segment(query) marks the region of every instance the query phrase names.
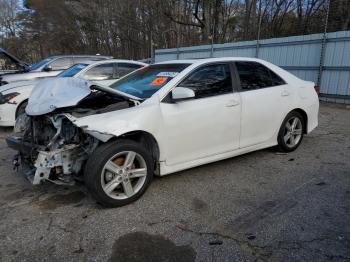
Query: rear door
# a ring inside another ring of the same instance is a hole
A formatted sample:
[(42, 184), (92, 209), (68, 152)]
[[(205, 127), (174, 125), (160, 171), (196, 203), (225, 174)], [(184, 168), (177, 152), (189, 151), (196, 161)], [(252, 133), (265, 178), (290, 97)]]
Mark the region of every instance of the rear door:
[(240, 148), (251, 146), (265, 142), (275, 137), (280, 127), (281, 121), (287, 113), (286, 111), (288, 107), (288, 92), (286, 92), (286, 84), (284, 80), (265, 66), (257, 62), (245, 61), (237, 61), (235, 64), (236, 70), (240, 83), (240, 92), (242, 104), (241, 123)]

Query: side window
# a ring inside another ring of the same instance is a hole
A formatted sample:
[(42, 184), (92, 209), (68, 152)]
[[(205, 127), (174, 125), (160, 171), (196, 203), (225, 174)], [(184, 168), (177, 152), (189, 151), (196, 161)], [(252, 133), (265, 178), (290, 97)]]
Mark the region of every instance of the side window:
[(224, 94), (233, 92), (231, 75), (230, 66), (227, 64), (216, 64), (214, 65), (209, 65), (198, 69), (187, 77), (184, 81), (179, 84), (179, 86), (188, 88), (192, 89), (195, 93), (195, 98), (202, 98)]
[(91, 57), (91, 59), (87, 57), (76, 57), (72, 58), (74, 59), (74, 64), (83, 63), (87, 61), (89, 61), (93, 60)]
[(69, 68), (71, 65), (72, 67), (72, 58), (60, 58), (55, 60), (49, 64), (52, 68), (53, 71), (58, 70), (63, 70)]
[(235, 62), (237, 70), (240, 80), (242, 90), (251, 90), (269, 87), (285, 84), (283, 80), (273, 72), (264, 66), (256, 62)]
[(120, 78), (127, 74), (132, 72), (133, 71), (142, 67), (142, 65), (133, 64), (129, 63), (118, 63), (117, 66), (117, 78)]
[(101, 80), (106, 80), (113, 79), (113, 68), (114, 64), (112, 63), (107, 63), (109, 64), (104, 64), (98, 65), (92, 68), (86, 72), (84, 73), (83, 77), (88, 80), (92, 80), (96, 81)]

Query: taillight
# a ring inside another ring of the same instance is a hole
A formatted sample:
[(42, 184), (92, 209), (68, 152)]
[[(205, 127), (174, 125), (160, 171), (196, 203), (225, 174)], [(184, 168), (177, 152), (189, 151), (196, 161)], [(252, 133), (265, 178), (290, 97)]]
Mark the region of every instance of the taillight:
[(314, 88), (317, 94), (319, 95), (320, 91), (320, 86), (316, 85), (315, 84)]

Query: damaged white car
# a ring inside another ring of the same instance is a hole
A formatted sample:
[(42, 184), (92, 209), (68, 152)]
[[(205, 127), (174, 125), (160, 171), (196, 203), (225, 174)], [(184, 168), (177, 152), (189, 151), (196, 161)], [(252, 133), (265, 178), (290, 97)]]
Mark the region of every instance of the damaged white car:
[(200, 165), (268, 147), (277, 145), (279, 150), (286, 152), (294, 151), (300, 144), (304, 135), (310, 132), (317, 126), (319, 102), (312, 82), (304, 81), (268, 62), (249, 58), (218, 58), (198, 60), (179, 60), (155, 64), (138, 70), (124, 77), (109, 87), (91, 85), (82, 79), (59, 79), (41, 84), (34, 89), (24, 114), (18, 118), (15, 127), (16, 135), (7, 139), (7, 144), (21, 152), (14, 162), (16, 166), (21, 162), (30, 168), (26, 173), (35, 185), (45, 180), (60, 184), (72, 184), (76, 179), (83, 178), (92, 195), (101, 203), (107, 206), (119, 206), (127, 204), (137, 199), (144, 193), (154, 174), (161, 176)]

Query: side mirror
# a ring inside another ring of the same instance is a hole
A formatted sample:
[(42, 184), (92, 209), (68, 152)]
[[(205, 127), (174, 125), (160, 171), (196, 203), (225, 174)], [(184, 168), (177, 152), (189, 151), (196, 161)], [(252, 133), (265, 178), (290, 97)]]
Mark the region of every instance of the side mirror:
[(172, 98), (174, 101), (179, 100), (183, 100), (190, 99), (195, 97), (195, 94), (193, 90), (188, 88), (182, 87), (175, 87), (172, 91)]
[(29, 72), (30, 70), (30, 66), (26, 65), (20, 65), (21, 69), (21, 71), (25, 72)]
[(44, 67), (43, 70), (43, 71), (48, 72), (52, 71), (52, 66), (48, 65)]

